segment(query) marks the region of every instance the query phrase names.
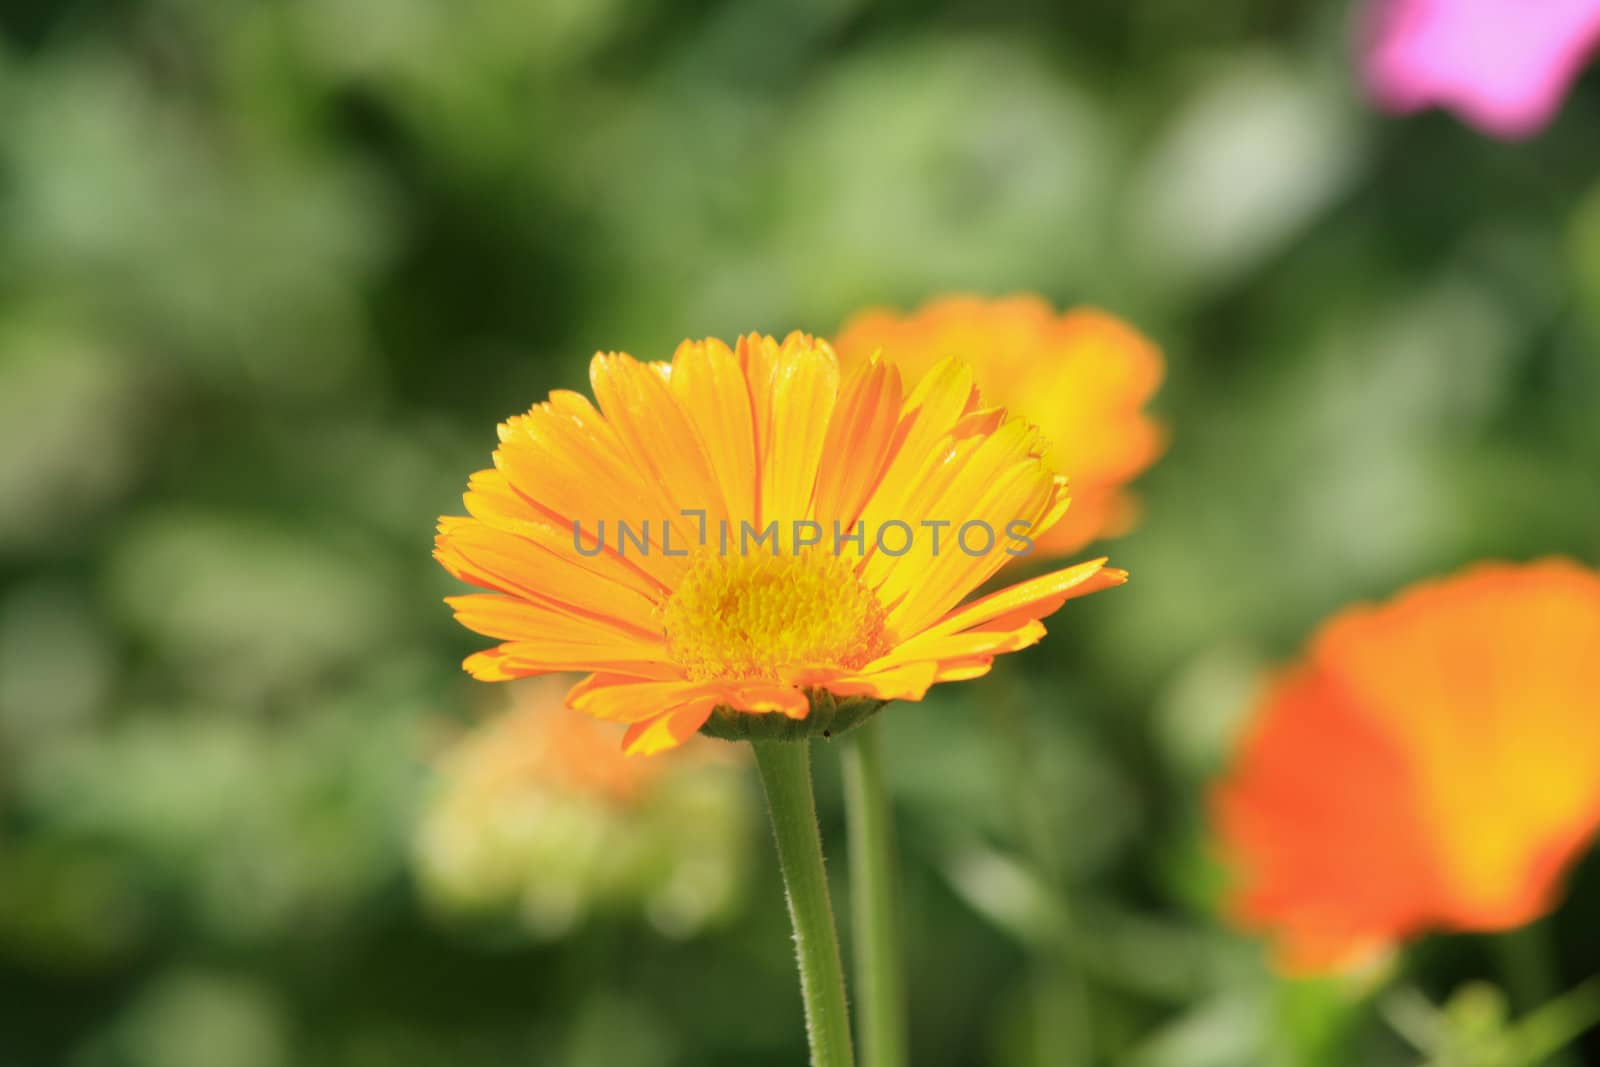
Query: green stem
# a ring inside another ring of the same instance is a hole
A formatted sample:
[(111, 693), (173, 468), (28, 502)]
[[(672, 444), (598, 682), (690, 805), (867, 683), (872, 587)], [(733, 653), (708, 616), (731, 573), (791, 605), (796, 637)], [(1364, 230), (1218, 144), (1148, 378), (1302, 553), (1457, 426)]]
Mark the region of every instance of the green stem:
[[(1519, 1015), (1531, 1013), (1553, 1000), (1563, 987), (1549, 932), (1549, 919), (1534, 922), (1496, 937), (1495, 941), (1508, 994)], [(1576, 1067), (1578, 1062), (1571, 1052), (1558, 1047), (1548, 1052), (1544, 1062), (1553, 1067)]]
[(812, 1067), (853, 1067), (853, 1055), (843, 973), (823, 858), (811, 780), (809, 741), (759, 741), (752, 744), (766, 793), (795, 937)]
[(887, 796), (879, 719), (869, 720), (845, 736), (843, 764), (848, 823), (855, 972), (858, 993), (864, 1064), (868, 1067), (904, 1067), (907, 1062), (905, 1006), (895, 894), (895, 865), (891, 808)]
[(1530, 1012), (1554, 997), (1561, 989), (1561, 983), (1548, 934), (1547, 920), (1534, 922), (1498, 935), (1495, 940), (1501, 970), (1511, 1001), (1522, 1012)]
[(1600, 1021), (1600, 979), (1592, 979), (1578, 987), (1546, 1003), (1519, 1024), (1517, 1030), (1519, 1049), (1523, 1057), (1523, 1062), (1551, 1067), (1562, 1062), (1573, 1063), (1576, 1053), (1566, 1048)]

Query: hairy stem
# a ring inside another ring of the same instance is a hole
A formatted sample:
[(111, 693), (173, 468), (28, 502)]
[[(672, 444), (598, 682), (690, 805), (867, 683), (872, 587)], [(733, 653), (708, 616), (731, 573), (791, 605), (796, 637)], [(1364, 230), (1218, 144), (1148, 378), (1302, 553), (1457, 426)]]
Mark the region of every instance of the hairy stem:
[(758, 741), (752, 743), (766, 794), (795, 938), (812, 1067), (853, 1067), (853, 1056), (843, 971), (825, 869), (811, 779), (809, 741)]

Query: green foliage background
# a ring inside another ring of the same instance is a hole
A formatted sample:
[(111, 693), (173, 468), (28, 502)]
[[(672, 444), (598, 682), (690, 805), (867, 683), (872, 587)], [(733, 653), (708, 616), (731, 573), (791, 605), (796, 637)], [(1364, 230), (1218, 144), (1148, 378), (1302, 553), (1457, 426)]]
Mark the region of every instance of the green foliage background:
[[(554, 943), (440, 921), (421, 901), (410, 856), (434, 732), (487, 706), (456, 664), (475, 644), (438, 601), (452, 586), (428, 557), (433, 522), (489, 457), (495, 422), (559, 387), (579, 387), (596, 348), (663, 359), (682, 336), (834, 329), (853, 308), (957, 289), (1099, 303), (1138, 323), (1166, 349), (1171, 373), (1156, 405), (1173, 430), (1172, 450), (1144, 480), (1143, 526), (1107, 549), (1135, 582), (1064, 610), (1047, 642), (976, 683), (889, 712), (919, 1066), (1088, 1062), (1148, 1067), (1417, 1063), (1358, 988), (1276, 982), (1254, 946), (1217, 923), (1202, 799), (1258, 677), (1332, 609), (1481, 557), (1600, 556), (1600, 88), (1582, 83), (1552, 130), (1524, 145), (1494, 143), (1442, 115), (1395, 121), (1368, 111), (1350, 62), (1355, 17), (1345, 2), (815, 3), (429, 0), (14, 0), (0, 9), (0, 1066), (185, 1067), (792, 1064), (805, 1056), (785, 920), (768, 841), (751, 834), (745, 909), (715, 932), (678, 942), (629, 915), (598, 918)], [(1496, 972), (1492, 945), (1459, 937), (1424, 946), (1402, 977), (1437, 998)], [(1564, 986), (1600, 968), (1594, 871), (1586, 867), (1554, 924)], [(820, 787), (835, 876), (844, 874), (836, 760), (823, 750)]]

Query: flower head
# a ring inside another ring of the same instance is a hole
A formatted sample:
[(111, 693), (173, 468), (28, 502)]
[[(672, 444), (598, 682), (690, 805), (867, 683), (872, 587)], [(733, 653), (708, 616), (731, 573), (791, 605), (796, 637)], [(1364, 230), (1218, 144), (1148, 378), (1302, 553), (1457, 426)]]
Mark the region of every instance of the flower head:
[(560, 705), (570, 679), (547, 677), (515, 683), (512, 707), (454, 742), (438, 759), (438, 786), (417, 830), (416, 855), (421, 884), (432, 901), (449, 913), (484, 914), (516, 913), (530, 933), (548, 938), (566, 932), (592, 911), (642, 912), (669, 933), (689, 934), (728, 911), (741, 887), (743, 842), (753, 827), (746, 774), (709, 745), (686, 748), (667, 761), (628, 760), (617, 748), (618, 726), (566, 712)]
[(1137, 505), (1124, 486), (1157, 459), (1164, 447), (1164, 431), (1141, 410), (1161, 381), (1164, 368), (1160, 352), (1145, 338), (1118, 318), (1094, 309), (1075, 309), (1059, 314), (1038, 297), (1021, 295), (991, 300), (969, 296), (949, 296), (933, 300), (911, 314), (876, 308), (856, 314), (841, 330), (835, 342), (845, 363), (864, 361), (879, 351), (911, 373), (919, 373), (952, 354), (969, 362), (987, 394), (1038, 425), (1047, 442), (1046, 461), (1067, 476), (1073, 501), (1071, 512), (1038, 542), (1041, 555), (1064, 556), (1098, 537), (1118, 535), (1133, 523)]
[(1294, 969), (1326, 969), (1355, 963), (1431, 927), (1487, 932), (1525, 924), (1552, 908), (1559, 874), (1600, 825), (1600, 575), (1568, 562), (1552, 560), (1529, 565), (1483, 564), (1448, 579), (1419, 584), (1383, 606), (1351, 608), (1323, 625), (1304, 660), (1280, 676), (1258, 708), (1234, 768), (1213, 799), (1223, 848), (1242, 880), (1235, 910), (1241, 922), (1276, 934), (1284, 963)]
[(845, 377), (829, 344), (793, 333), (782, 342), (752, 334), (731, 347), (715, 340), (683, 343), (669, 363), (643, 363), (621, 354), (595, 356), (590, 375), (598, 406), (576, 393), (560, 392), (502, 425), (493, 468), (473, 475), (464, 501), (470, 516), (442, 518), (434, 555), (453, 575), (490, 592), (449, 599), (463, 625), (503, 643), (467, 658), (465, 668), (481, 680), (500, 680), (559, 671), (590, 672), (568, 695), (569, 704), (595, 717), (631, 724), (623, 742), (629, 752), (652, 752), (678, 744), (716, 715), (723, 734), (846, 724), (884, 700), (921, 698), (932, 684), (985, 674), (995, 655), (1033, 645), (1045, 632), (1040, 620), (1071, 598), (1121, 583), (1127, 576), (1098, 560), (1057, 571), (962, 605), (961, 601), (1061, 517), (1069, 502), (1034, 427), (982, 402), (967, 367), (955, 360), (942, 361), (909, 390), (889, 360), (863, 360)]
[(1367, 81), (1380, 105), (1402, 114), (1435, 105), (1451, 108), (1487, 133), (1510, 139), (1534, 135), (1551, 120), (1575, 77), (1600, 40), (1600, 0), (1375, 0), (1371, 13), (1372, 32), (1365, 59)]

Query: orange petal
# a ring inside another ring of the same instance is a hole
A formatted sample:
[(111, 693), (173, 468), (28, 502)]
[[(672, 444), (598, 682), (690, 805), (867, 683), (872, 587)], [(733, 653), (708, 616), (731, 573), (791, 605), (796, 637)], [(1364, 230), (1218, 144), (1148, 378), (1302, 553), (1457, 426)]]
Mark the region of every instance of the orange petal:
[[(504, 423), (494, 461), (516, 493), (545, 515), (556, 528), (570, 530), (576, 522), (591, 536), (604, 521), (614, 545), (617, 522), (644, 527), (649, 535), (649, 551), (630, 553), (630, 559), (668, 588), (686, 571), (686, 559), (665, 554), (660, 535), (662, 521), (681, 521), (676, 504), (666, 495), (661, 482), (652, 478), (634, 460), (612, 426), (584, 397), (569, 394), (553, 394), (550, 401)], [(689, 529), (673, 529), (678, 545), (687, 545)]]
[[(945, 555), (933, 556), (931, 538), (921, 541), (914, 551), (888, 563), (881, 587), (886, 601), (899, 602), (890, 612), (889, 624), (896, 632), (913, 633), (927, 627), (1014, 558), (1007, 554), (1009, 526), (1016, 521), (1035, 527), (1060, 491), (1055, 476), (1028, 452), (1037, 434), (1018, 420), (1013, 420), (985, 439), (967, 464), (962, 477), (928, 508), (933, 517), (980, 523), (976, 545), (960, 542), (960, 527), (952, 529), (958, 541), (945, 547)], [(872, 560), (868, 570), (876, 569), (877, 559)]]
[(567, 696), (568, 706), (597, 718), (621, 722), (638, 722), (664, 713), (692, 700), (715, 697), (715, 693), (699, 683), (683, 680), (661, 681), (644, 681), (636, 677), (598, 673), (574, 686)]
[(720, 702), (736, 710), (757, 714), (766, 713), (780, 713), (792, 719), (804, 719), (810, 714), (810, 704), (806, 694), (793, 686), (773, 683), (746, 683), (722, 687)]
[(525, 599), (497, 594), (471, 594), (445, 598), (456, 614), (456, 619), (474, 632), (502, 640), (525, 642), (559, 641), (608, 647), (627, 652), (638, 658), (666, 659), (666, 646), (659, 632), (638, 628), (619, 620), (583, 615), (543, 606)]
[(757, 478), (755, 432), (748, 384), (736, 356), (722, 341), (710, 340), (681, 343), (673, 358), (669, 386), (703, 443), (720, 489), (716, 500), (683, 506), (708, 508), (707, 523), (713, 526), (726, 519), (754, 518)]
[(546, 672), (525, 670), (513, 667), (508, 661), (505, 652), (498, 646), (469, 655), (463, 662), (462, 667), (475, 679), (488, 682), (507, 681)]
[(483, 470), (471, 476), (464, 502), (470, 515), (489, 526), (530, 541), (542, 551), (530, 565), (538, 567), (570, 567), (621, 586), (654, 604), (669, 592), (661, 582), (639, 567), (633, 555), (622, 556), (615, 549), (614, 523), (608, 523), (606, 541), (598, 540), (599, 527), (593, 522), (581, 522), (576, 532), (572, 522), (560, 523), (519, 494), (500, 470)]
[(973, 660), (1021, 650), (1035, 644), (1045, 636), (1046, 630), (1041, 622), (1029, 619), (1014, 627), (985, 627), (948, 635), (921, 635), (906, 642), (870, 665), (868, 669), (883, 668), (920, 660), (936, 662)]
[(955, 609), (919, 636), (928, 638), (956, 633), (982, 625), (992, 624), (998, 629), (1049, 616), (1068, 600), (1123, 584), (1128, 579), (1127, 571), (1104, 567), (1107, 559), (1103, 557), (1024, 581), (991, 594)]
[(1305, 668), (1283, 679), (1269, 694), (1234, 776), (1214, 796), (1215, 817), (1241, 881), (1234, 907), (1242, 923), (1279, 932), (1281, 960), (1297, 967), (1344, 964), (1369, 948), (1373, 938), (1394, 940), (1417, 928), (1438, 884), (1429, 828), (1418, 820), (1409, 799), (1414, 788), (1407, 760), (1329, 676)]
[(619, 512), (618, 518), (642, 519), (654, 526), (670, 521), (677, 535), (675, 552), (694, 543), (699, 523), (680, 514), (685, 509), (704, 509), (715, 514), (724, 508), (721, 486), (701, 434), (681, 408), (663, 372), (665, 365), (642, 363), (625, 354), (597, 354), (591, 364), (591, 382), (598, 405), (624, 448), (629, 463), (657, 490), (654, 514), (631, 515)]
[(643, 635), (655, 632), (653, 603), (635, 591), (571, 565), (541, 545), (470, 518), (441, 518), (434, 557), (454, 576), (472, 584), (568, 614), (606, 621), (617, 629)]
[(891, 667), (881, 670), (868, 670), (859, 674), (838, 676), (821, 683), (822, 687), (838, 696), (865, 696), (883, 700), (920, 701), (935, 681), (936, 666), (928, 662), (916, 662)]
[(772, 443), (765, 455), (760, 519), (764, 523), (775, 519), (786, 526), (809, 517), (823, 449), (839, 389), (839, 369), (830, 345), (794, 334), (782, 345), (773, 369), (769, 396)]
[(935, 679), (936, 683), (972, 680), (986, 675), (992, 668), (993, 656), (976, 656), (978, 657), (952, 659), (939, 661)]
[(1528, 565), (1480, 565), (1447, 579), (1419, 584), (1384, 605), (1350, 608), (1323, 625), (1304, 661), (1277, 683), (1262, 703), (1232, 771), (1216, 793), (1217, 823), (1225, 852), (1242, 880), (1233, 906), (1244, 923), (1274, 932), (1287, 962), (1328, 967), (1432, 927), (1492, 932), (1522, 925), (1551, 909), (1561, 874), (1600, 829), (1600, 722), (1593, 713), (1600, 674), (1600, 575), (1561, 560)]
[(633, 723), (625, 733), (622, 744), (623, 750), (627, 755), (651, 755), (678, 746), (694, 735), (709, 718), (716, 702), (711, 698), (699, 698), (655, 717)]
[(894, 365), (873, 359), (860, 365), (843, 386), (820, 462), (815, 515), (832, 536), (835, 521), (844, 534), (851, 530), (892, 457), (903, 399), (901, 377)]

